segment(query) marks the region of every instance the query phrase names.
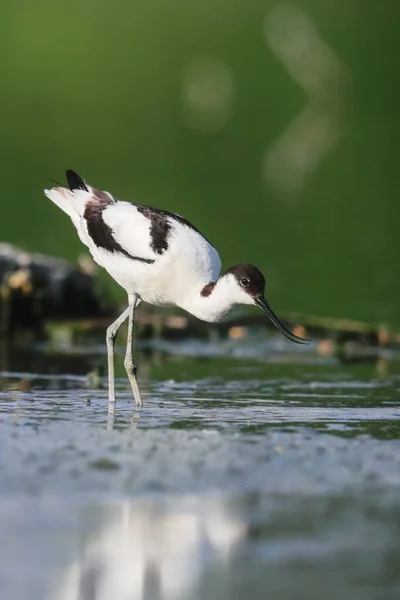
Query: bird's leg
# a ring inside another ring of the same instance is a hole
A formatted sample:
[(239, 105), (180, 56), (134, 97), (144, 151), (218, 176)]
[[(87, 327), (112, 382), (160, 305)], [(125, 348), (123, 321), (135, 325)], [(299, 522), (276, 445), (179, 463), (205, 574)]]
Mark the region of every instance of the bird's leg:
[(136, 375), (136, 366), (133, 361), (132, 350), (134, 314), (135, 309), (140, 300), (133, 295), (128, 295), (129, 301), (129, 315), (128, 326), (127, 345), (124, 365), (129, 379), (137, 408), (142, 408), (142, 402), (138, 385)]
[(115, 403), (115, 393), (114, 370), (114, 345), (116, 336), (118, 331), (121, 326), (129, 316), (130, 306), (119, 316), (117, 320), (110, 325), (107, 330), (106, 338), (108, 358), (108, 372), (109, 394), (109, 403)]

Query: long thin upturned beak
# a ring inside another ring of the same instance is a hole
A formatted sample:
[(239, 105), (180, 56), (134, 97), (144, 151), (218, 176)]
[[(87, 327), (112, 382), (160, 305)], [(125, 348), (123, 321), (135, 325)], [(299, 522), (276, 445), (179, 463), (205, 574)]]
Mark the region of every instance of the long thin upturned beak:
[(296, 343), (301, 344), (306, 344), (311, 342), (311, 340), (306, 338), (302, 338), (297, 336), (290, 331), (278, 318), (268, 304), (265, 299), (262, 295), (261, 297), (255, 299), (256, 304), (267, 314), (273, 323), (287, 338)]

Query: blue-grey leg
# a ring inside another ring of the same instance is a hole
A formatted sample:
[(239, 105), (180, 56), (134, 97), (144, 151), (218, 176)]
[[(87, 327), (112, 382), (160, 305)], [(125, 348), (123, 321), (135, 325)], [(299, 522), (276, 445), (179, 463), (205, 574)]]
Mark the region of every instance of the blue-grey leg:
[(134, 363), (132, 353), (133, 333), (134, 315), (136, 306), (142, 301), (133, 294), (128, 294), (129, 304), (129, 315), (128, 326), (127, 345), (124, 365), (129, 379), (137, 408), (142, 408), (142, 402), (138, 385), (136, 375), (136, 366)]
[(110, 325), (107, 330), (106, 338), (108, 358), (108, 373), (109, 395), (109, 403), (115, 403), (114, 358), (114, 349), (115, 339), (118, 331), (121, 326), (126, 320), (129, 316), (130, 306), (119, 316), (117, 320)]
[(107, 426), (107, 430), (111, 430), (114, 428), (115, 418), (115, 403), (110, 403), (109, 401), (108, 406)]

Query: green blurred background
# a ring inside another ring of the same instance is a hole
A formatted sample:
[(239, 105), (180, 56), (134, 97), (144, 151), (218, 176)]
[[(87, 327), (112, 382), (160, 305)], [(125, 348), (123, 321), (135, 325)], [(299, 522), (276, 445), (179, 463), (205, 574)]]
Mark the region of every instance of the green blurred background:
[(64, 169), (74, 168), (91, 183), (120, 197), (176, 211), (193, 221), (220, 250), (224, 268), (236, 262), (253, 262), (267, 274), (267, 299), (278, 312), (298, 312), (400, 325), (399, 228), (399, 140), (400, 94), (399, 65), (399, 0), (304, 0), (294, 3), (261, 0), (100, 0), (59, 2), (54, 0), (3, 1), (1, 25), (1, 126), (0, 147), (2, 187), (0, 238), (26, 248), (75, 259), (84, 250), (69, 219), (43, 196), (42, 189), (50, 185), (49, 178), (64, 180)]

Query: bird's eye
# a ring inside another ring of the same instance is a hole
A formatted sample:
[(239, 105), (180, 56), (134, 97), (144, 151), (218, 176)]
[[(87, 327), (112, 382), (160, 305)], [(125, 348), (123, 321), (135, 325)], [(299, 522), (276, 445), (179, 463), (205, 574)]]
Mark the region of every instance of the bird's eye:
[(241, 279), (240, 280), (240, 284), (244, 287), (248, 287), (250, 282), (248, 278), (243, 278)]

